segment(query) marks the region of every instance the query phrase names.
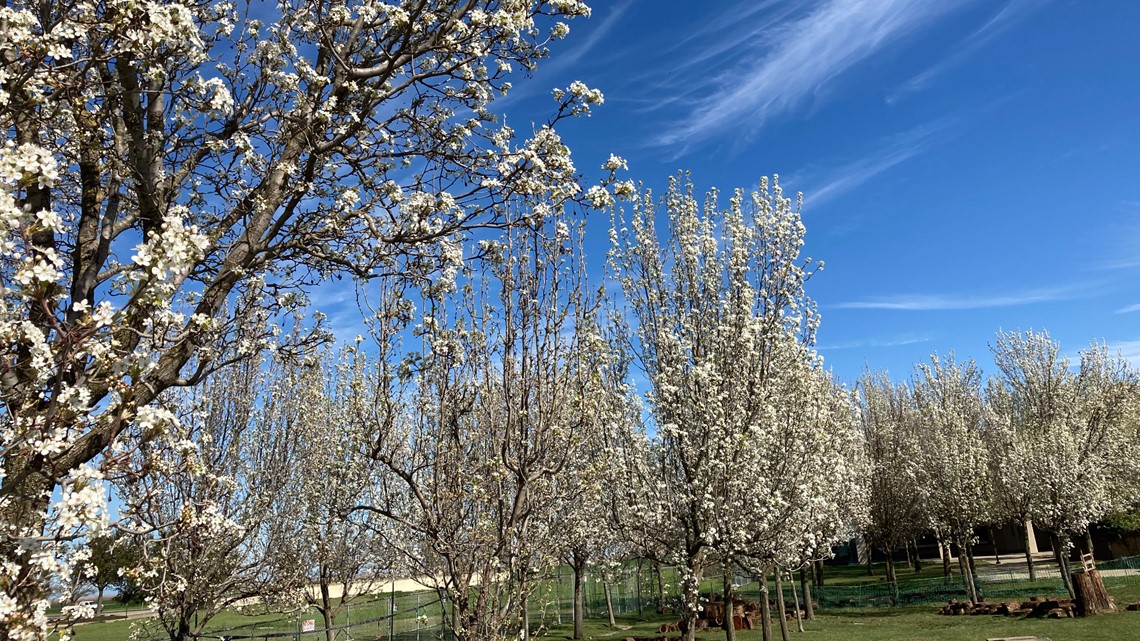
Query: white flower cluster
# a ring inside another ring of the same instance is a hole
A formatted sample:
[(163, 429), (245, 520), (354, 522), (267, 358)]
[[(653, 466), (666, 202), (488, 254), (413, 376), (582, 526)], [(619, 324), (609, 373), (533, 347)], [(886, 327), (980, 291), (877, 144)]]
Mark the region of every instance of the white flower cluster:
[(194, 263), (201, 257), (209, 245), (209, 239), (201, 233), (196, 225), (187, 226), (185, 222), (189, 212), (183, 207), (177, 206), (171, 208), (164, 218), (159, 230), (151, 233), (145, 242), (136, 246), (132, 261), (145, 269), (147, 278), (152, 277), (160, 281), (165, 281), (172, 277), (178, 281), (186, 276)]

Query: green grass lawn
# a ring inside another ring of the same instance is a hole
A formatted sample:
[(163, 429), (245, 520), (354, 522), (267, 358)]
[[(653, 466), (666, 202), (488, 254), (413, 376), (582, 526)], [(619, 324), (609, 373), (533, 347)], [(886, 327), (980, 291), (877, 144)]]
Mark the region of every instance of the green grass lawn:
[[(987, 616), (942, 616), (934, 613), (934, 607), (921, 606), (883, 610), (853, 611), (820, 614), (815, 621), (805, 621), (805, 634), (799, 634), (794, 622), (789, 623), (792, 637), (812, 641), (980, 641), (991, 637), (1036, 635), (1058, 641), (1116, 641), (1139, 638), (1140, 612), (1126, 612), (1085, 619), (1023, 619)], [(588, 639), (623, 639), (628, 636), (643, 636), (656, 635), (659, 624), (670, 619), (658, 617), (646, 620), (627, 618), (618, 619), (618, 629), (612, 629), (598, 620), (587, 621), (586, 634)], [(572, 637), (572, 626), (566, 624), (546, 630), (545, 638), (568, 639)], [(758, 631), (739, 631), (736, 637), (742, 641), (760, 640), (762, 634)], [(699, 639), (722, 639), (725, 635), (719, 629), (698, 634)], [(773, 627), (778, 640), (778, 627)]]
[[(808, 631), (802, 635), (793, 629), (793, 634), (809, 641), (845, 640), (980, 641), (991, 637), (1037, 635), (1057, 641), (1089, 641), (1127, 639), (1140, 639), (1140, 612), (1126, 612), (1087, 619), (1044, 620), (985, 616), (942, 616), (936, 614), (937, 604), (822, 611), (817, 621), (804, 623)], [(617, 617), (618, 629), (611, 629), (604, 623), (605, 609), (591, 608), (587, 622), (587, 638), (623, 640), (627, 636), (655, 635), (660, 624), (677, 618), (654, 616), (647, 604), (643, 616), (635, 616), (629, 611)], [(208, 631), (249, 625), (241, 634), (296, 631), (300, 618), (319, 618), (313, 613), (300, 616), (277, 614), (254, 615), (228, 611), (218, 614), (207, 627)], [(441, 611), (433, 593), (397, 593), (398, 612), (394, 628), (397, 632), (416, 629), (415, 616), (422, 613), (430, 617), (429, 627), (438, 626)], [(123, 641), (144, 621), (110, 621), (83, 625), (76, 628), (75, 641)], [(540, 636), (553, 639), (570, 638), (569, 594), (565, 594), (562, 625), (554, 625), (558, 618), (550, 611), (544, 616), (532, 605), (531, 625), (546, 624), (549, 628), (540, 632)], [(865, 568), (828, 567), (827, 585), (851, 587), (879, 583), (880, 576), (867, 577)], [(1105, 583), (1121, 607), (1140, 601), (1140, 580), (1136, 577), (1105, 577)], [(337, 623), (359, 622), (384, 616), (388, 611), (387, 599), (355, 604)], [(931, 563), (929, 575), (926, 571), (916, 577), (910, 572), (899, 572), (900, 583), (924, 584), (941, 577), (941, 567)], [(387, 622), (353, 628), (353, 639), (371, 639), (387, 634)], [(1058, 590), (1049, 588), (1053, 583), (1044, 581), (1032, 585), (1039, 596), (1060, 595)], [(161, 630), (151, 621), (141, 639), (162, 637)], [(698, 636), (703, 639), (723, 639), (723, 632), (711, 631)], [(742, 632), (737, 638), (746, 641), (761, 638), (757, 632)], [(719, 587), (719, 582), (704, 586), (708, 591)], [(308, 634), (301, 641), (310, 641)], [(565, 582), (559, 588), (567, 590)]]
[[(261, 633), (277, 633), (298, 631), (301, 619), (315, 619), (318, 628), (324, 627), (320, 617), (315, 611), (299, 614), (272, 613), (258, 614), (225, 610), (213, 617), (206, 627), (207, 632), (240, 627), (231, 634), (254, 635)], [(140, 639), (155, 639), (164, 637), (164, 632), (155, 619), (145, 620), (95, 622), (76, 626), (74, 637), (75, 641), (124, 641), (138, 630)], [(388, 614), (388, 598), (354, 602), (339, 615), (336, 621), (337, 625), (353, 624), (354, 637), (371, 639), (388, 631), (388, 621), (373, 621)], [(433, 592), (396, 593), (397, 614), (393, 627), (396, 632), (414, 630), (418, 624), (414, 621), (419, 614), (426, 614), (430, 619), (429, 626), (438, 626), (440, 619), (440, 609)], [(317, 640), (318, 635), (303, 635), (303, 641)], [(364, 621), (374, 622), (361, 626)]]

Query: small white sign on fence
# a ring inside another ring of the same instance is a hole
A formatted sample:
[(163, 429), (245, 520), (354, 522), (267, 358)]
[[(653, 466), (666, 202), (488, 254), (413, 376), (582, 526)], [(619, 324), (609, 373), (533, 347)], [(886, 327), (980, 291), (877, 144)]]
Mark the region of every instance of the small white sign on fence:
[(302, 621), (301, 632), (313, 632), (315, 629), (315, 619), (310, 619)]

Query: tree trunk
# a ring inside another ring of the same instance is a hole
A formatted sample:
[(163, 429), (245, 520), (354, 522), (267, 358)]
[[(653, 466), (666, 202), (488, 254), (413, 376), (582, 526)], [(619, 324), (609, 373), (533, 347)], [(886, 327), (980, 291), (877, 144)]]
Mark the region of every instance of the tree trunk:
[(642, 608), (642, 594), (641, 589), (642, 567), (642, 559), (638, 559), (637, 568), (635, 578), (635, 588), (638, 617), (641, 617), (643, 613)]
[(1070, 598), (1075, 599), (1076, 595), (1072, 580), (1070, 575), (1068, 562), (1069, 552), (1068, 545), (1069, 541), (1067, 536), (1060, 536), (1053, 533), (1051, 540), (1053, 544), (1054, 550), (1062, 580), (1068, 592)]
[(574, 572), (573, 603), (573, 639), (578, 640), (584, 639), (584, 589), (586, 562), (586, 556), (575, 553), (572, 557), (572, 568)]
[[(0, 523), (10, 532), (25, 531), (34, 535), (43, 534), (44, 516), (48, 509), (55, 485), (54, 481), (41, 470), (23, 457), (13, 454), (6, 456), (2, 463), (5, 475), (0, 479), (0, 494), (5, 500), (0, 510)], [(14, 600), (15, 611), (0, 617), (0, 639), (9, 639), (11, 630), (17, 630), (34, 615), (36, 602), (49, 596), (42, 583), (35, 574), (37, 566), (31, 562), (31, 555), (42, 548), (38, 544), (28, 547), (21, 546), (18, 542), (0, 535), (0, 559), (14, 564), (19, 567), (14, 581), (7, 583), (3, 591)]]
[(813, 566), (813, 571), (816, 588), (822, 588), (824, 585), (824, 564), (823, 560), (817, 560)]
[(321, 602), (319, 609), (322, 616), (323, 624), (325, 631), (326, 641), (336, 641), (336, 632), (334, 629), (335, 622), (333, 616), (329, 582), (322, 577), (319, 585)]
[(1030, 534), (1031, 523), (1027, 520), (1022, 525), (1023, 541), (1025, 549), (1025, 555), (1029, 580), (1032, 582), (1036, 582), (1036, 576), (1034, 560), (1032, 549), (1033, 546)]
[(1109, 594), (1097, 570), (1087, 570), (1083, 568), (1071, 574), (1070, 578), (1074, 587), (1077, 611), (1080, 616), (1093, 616), (1116, 610), (1113, 600)]
[(941, 554), (943, 565), (944, 578), (948, 578), (952, 577), (951, 552), (949, 542), (939, 537), (939, 547)]
[(867, 555), (866, 564), (867, 576), (873, 576), (873, 548), (868, 540), (866, 542)]
[(968, 555), (966, 551), (967, 544), (964, 539), (959, 539), (957, 544), (958, 550), (959, 566), (965, 582), (968, 597), (972, 603), (977, 603), (978, 601), (973, 572), (970, 570)]
[(886, 578), (888, 583), (889, 595), (889, 601), (892, 606), (897, 605), (898, 601), (898, 586), (894, 560), (894, 552), (893, 547), (888, 545), (886, 551)]
[(615, 622), (612, 600), (611, 586), (608, 580), (603, 583), (603, 588), (609, 622), (609, 626), (612, 628), (616, 627), (616, 620)]
[(529, 595), (523, 594), (520, 599), (520, 605), (521, 609), (520, 613), (521, 623), (521, 641), (530, 641), (531, 637), (529, 622)]
[(98, 587), (97, 598), (95, 606), (95, 611), (96, 615), (102, 614), (104, 595), (106, 586), (102, 585)]
[(971, 575), (976, 575), (976, 568), (973, 544), (967, 539), (965, 546), (966, 556)]
[(770, 595), (769, 595), (767, 570), (766, 569), (761, 573), (760, 580), (761, 629), (762, 635), (762, 641), (772, 641)]
[(683, 641), (695, 641), (696, 623), (700, 598), (699, 590), (703, 572), (700, 562), (699, 557), (690, 557), (687, 564), (687, 575), (683, 579), (683, 596), (684, 600), (683, 621)]
[(814, 620), (814, 605), (812, 599), (811, 585), (806, 572), (805, 568), (801, 568), (799, 573), (800, 577), (801, 590), (803, 597), (805, 615), (808, 620)]
[(909, 543), (913, 551), (912, 556), (912, 561), (913, 571), (916, 573), (920, 573), (922, 569), (922, 565), (917, 540), (911, 539)]
[(657, 609), (657, 614), (665, 614), (665, 596), (663, 576), (661, 569), (660, 563), (654, 561), (654, 567), (657, 581), (659, 601)]
[(781, 570), (777, 569), (775, 573), (775, 585), (777, 601), (777, 607), (782, 641), (790, 641), (790, 635), (787, 624), (786, 615), (786, 607), (783, 592), (783, 586), (781, 574)]
[(798, 629), (800, 633), (804, 633), (803, 619), (802, 621), (800, 602), (795, 585), (794, 579), (789, 573), (789, 581), (793, 596), (793, 605), (795, 609), (795, 615)]
[(733, 623), (734, 608), (733, 601), (734, 596), (733, 592), (734, 588), (730, 562), (725, 561), (723, 570), (722, 583), (723, 598), (725, 610), (722, 623), (722, 627), (725, 631), (726, 641), (736, 641), (734, 621)]
[(1085, 535), (1085, 541), (1086, 553), (1093, 556), (1095, 558), (1094, 544), (1091, 533), (1091, 524), (1086, 528)]

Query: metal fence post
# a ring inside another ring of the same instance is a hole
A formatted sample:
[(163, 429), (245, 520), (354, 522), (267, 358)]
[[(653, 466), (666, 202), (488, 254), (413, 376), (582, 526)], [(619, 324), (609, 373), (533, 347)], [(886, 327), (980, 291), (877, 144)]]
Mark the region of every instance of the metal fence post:
[(394, 635), (394, 623), (396, 611), (395, 598), (395, 584), (392, 580), (389, 602), (389, 639)]

